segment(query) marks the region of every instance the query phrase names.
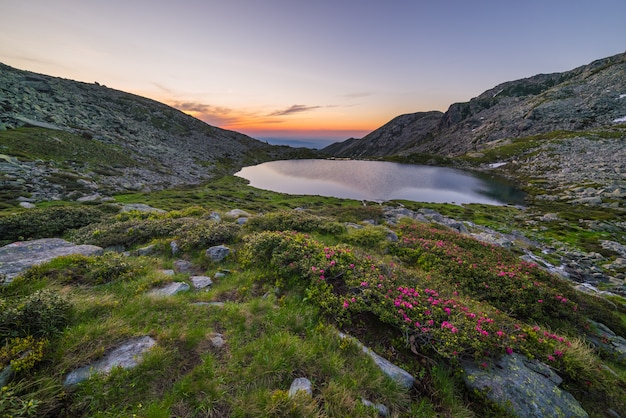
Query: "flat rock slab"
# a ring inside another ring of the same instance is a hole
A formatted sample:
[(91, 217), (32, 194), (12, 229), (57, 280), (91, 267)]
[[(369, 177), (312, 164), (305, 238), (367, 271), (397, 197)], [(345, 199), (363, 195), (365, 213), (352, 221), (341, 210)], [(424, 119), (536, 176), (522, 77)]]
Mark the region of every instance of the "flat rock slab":
[(10, 282), (23, 271), (33, 266), (47, 262), (57, 257), (78, 254), (89, 256), (100, 255), (104, 252), (102, 248), (94, 245), (76, 245), (62, 239), (56, 238), (46, 238), (29, 241), (19, 242), (13, 243), (0, 248), (0, 278), (4, 275), (6, 283)]
[(157, 296), (172, 296), (178, 293), (190, 290), (190, 286), (186, 283), (182, 282), (172, 282), (165, 286), (151, 291), (150, 290), (149, 294)]
[(125, 369), (129, 369), (138, 365), (141, 360), (143, 354), (150, 349), (156, 344), (155, 340), (148, 336), (144, 336), (129, 341), (112, 351), (100, 360), (90, 365), (82, 367), (68, 374), (63, 384), (69, 386), (77, 384), (87, 379), (91, 376), (98, 373), (107, 374), (115, 367), (120, 367)]
[(473, 364), (464, 366), (464, 379), (467, 386), (484, 394), (485, 397), (503, 408), (516, 417), (545, 417), (549, 416), (578, 417), (589, 417), (572, 395), (558, 387), (562, 379), (557, 375), (546, 365), (537, 361), (531, 361), (522, 355), (515, 353), (511, 355), (506, 355), (490, 364), (477, 365)]
[(190, 279), (195, 289), (202, 289), (210, 286), (214, 283), (213, 282), (210, 277), (204, 276), (191, 276)]
[(402, 387), (409, 389), (413, 386), (415, 379), (411, 374), (398, 366), (390, 362), (376, 353), (356, 339), (341, 332), (338, 332), (339, 337), (343, 339), (349, 339), (353, 341), (361, 348), (363, 352), (370, 356), (381, 370), (385, 374)]

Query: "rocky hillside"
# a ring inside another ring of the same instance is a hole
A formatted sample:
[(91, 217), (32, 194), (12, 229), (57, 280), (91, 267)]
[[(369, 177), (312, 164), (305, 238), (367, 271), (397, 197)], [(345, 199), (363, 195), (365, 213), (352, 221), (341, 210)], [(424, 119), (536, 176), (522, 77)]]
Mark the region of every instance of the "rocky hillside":
[(433, 130), (437, 127), (444, 113), (437, 111), (430, 112), (421, 112), (399, 116), (369, 134), (362, 139), (352, 138), (342, 142), (329, 145), (323, 151), (331, 155), (356, 157), (367, 156), (378, 156), (395, 155), (406, 149), (416, 146), (420, 143), (431, 139)]
[(276, 158), (290, 150), (285, 147), (273, 147), (242, 134), (217, 128), (156, 101), (109, 88), (98, 83), (90, 84), (23, 71), (0, 64), (0, 188), (25, 200), (80, 199), (127, 190), (154, 190), (178, 185), (197, 184), (221, 172), (232, 172), (244, 164), (267, 158)]
[(357, 157), (420, 153), (456, 156), (489, 147), (490, 142), (507, 138), (520, 138), (559, 130), (574, 131), (584, 131), (624, 123), (626, 115), (626, 52), (615, 56), (598, 60), (565, 73), (543, 74), (498, 85), (465, 103), (455, 103), (443, 114), (436, 112), (418, 113), (400, 116), (360, 140), (349, 140), (340, 144), (333, 144), (323, 150), (329, 154), (342, 157)]

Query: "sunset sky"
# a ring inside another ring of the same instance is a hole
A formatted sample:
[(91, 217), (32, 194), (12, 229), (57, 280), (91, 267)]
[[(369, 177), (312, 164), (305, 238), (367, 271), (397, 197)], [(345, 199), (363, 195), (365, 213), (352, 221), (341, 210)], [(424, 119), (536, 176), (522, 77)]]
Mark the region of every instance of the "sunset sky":
[(153, 98), (187, 112), (215, 126), (240, 131), (256, 138), (282, 138), (331, 141), (363, 136), (400, 114), (431, 110), (445, 110), (454, 102), (465, 101), (502, 82), (544, 73), (565, 71), (626, 50), (626, 0), (473, 0), (312, 0), (172, 0), (0, 0), (0, 62), (17, 68), (85, 82), (96, 82), (118, 89)]

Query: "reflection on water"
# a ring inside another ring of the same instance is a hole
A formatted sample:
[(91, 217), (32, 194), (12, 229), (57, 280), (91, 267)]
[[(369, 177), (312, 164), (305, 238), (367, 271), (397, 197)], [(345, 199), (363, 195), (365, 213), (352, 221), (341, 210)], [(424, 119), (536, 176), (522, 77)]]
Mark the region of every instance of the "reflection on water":
[(412, 165), (384, 162), (347, 160), (290, 160), (270, 162), (245, 168), (235, 174), (250, 181), (251, 186), (283, 193), (317, 195), (373, 201), (404, 200), (443, 203), (484, 203), (488, 204), (521, 203), (523, 197), (520, 191), (510, 186), (492, 179), (479, 178), (472, 174), (459, 170), (439, 167)]

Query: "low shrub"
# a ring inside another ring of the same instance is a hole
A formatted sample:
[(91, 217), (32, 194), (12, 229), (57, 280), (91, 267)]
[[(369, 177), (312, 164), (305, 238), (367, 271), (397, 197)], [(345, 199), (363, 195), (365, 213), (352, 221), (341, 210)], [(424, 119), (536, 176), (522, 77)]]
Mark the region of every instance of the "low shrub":
[(212, 221), (202, 220), (189, 220), (177, 229), (174, 234), (180, 247), (183, 251), (188, 251), (206, 248), (210, 246), (232, 242), (237, 236), (241, 229), (240, 225), (233, 223), (217, 223)]
[(155, 239), (164, 238), (176, 239), (182, 249), (186, 251), (231, 241), (236, 237), (241, 227), (234, 223), (219, 223), (209, 220), (190, 218), (180, 218), (158, 217), (160, 218), (136, 219), (130, 219), (121, 221), (92, 224), (75, 231), (69, 237), (77, 243), (84, 243), (106, 247), (120, 246), (126, 248), (147, 243)]
[(0, 245), (4, 245), (15, 241), (62, 236), (69, 230), (80, 228), (92, 223), (99, 222), (112, 216), (117, 209), (109, 204), (100, 206), (66, 206), (32, 209), (7, 215), (0, 216)]
[(328, 218), (318, 216), (302, 210), (285, 211), (273, 212), (263, 215), (251, 218), (246, 224), (246, 229), (253, 231), (284, 231), (289, 230), (303, 232), (318, 232), (324, 234), (338, 235), (345, 231), (345, 226)]
[(9, 364), (14, 372), (26, 371), (34, 367), (34, 365), (43, 359), (44, 352), (50, 341), (45, 338), (40, 338), (36, 339), (30, 335), (22, 338), (18, 337), (9, 339), (3, 347), (0, 347), (0, 370)]
[(355, 229), (357, 228), (350, 228), (344, 236), (344, 240), (352, 244), (369, 249), (385, 247), (384, 243), (385, 243), (389, 230), (381, 226), (364, 226), (366, 227)]
[(11, 386), (5, 386), (0, 389), (0, 416), (16, 418), (22, 418), (37, 417), (38, 415), (39, 401), (33, 398), (28, 399), (17, 395)]
[(4, 308), (0, 312), (0, 345), (4, 345), (9, 338), (16, 337), (48, 337), (61, 332), (71, 319), (72, 307), (67, 300), (50, 290), (39, 290), (30, 295), (10, 301), (0, 301), (0, 307)]
[(58, 257), (46, 263), (32, 267), (24, 274), (23, 280), (40, 280), (45, 279), (61, 283), (91, 285), (97, 285), (126, 279), (143, 271), (145, 267), (139, 262), (132, 263), (125, 257), (119, 254), (109, 253), (102, 256), (90, 257), (82, 255), (71, 255)]

